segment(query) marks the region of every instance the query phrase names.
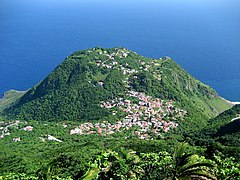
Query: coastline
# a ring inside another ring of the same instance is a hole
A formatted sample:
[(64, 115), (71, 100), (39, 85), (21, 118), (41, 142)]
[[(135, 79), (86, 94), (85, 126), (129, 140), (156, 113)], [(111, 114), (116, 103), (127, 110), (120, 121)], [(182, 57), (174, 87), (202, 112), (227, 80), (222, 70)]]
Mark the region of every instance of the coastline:
[(221, 96), (222, 99), (233, 105), (237, 105), (240, 104), (240, 102), (236, 101), (237, 102), (230, 101), (222, 97)]
[(240, 102), (229, 102), (232, 103), (234, 105), (236, 105), (240, 104)]
[(19, 90), (11, 89), (7, 91), (2, 94), (0, 94), (0, 102), (4, 101), (8, 95), (10, 93), (14, 93), (23, 94), (27, 92), (27, 91), (28, 90), (24, 91)]

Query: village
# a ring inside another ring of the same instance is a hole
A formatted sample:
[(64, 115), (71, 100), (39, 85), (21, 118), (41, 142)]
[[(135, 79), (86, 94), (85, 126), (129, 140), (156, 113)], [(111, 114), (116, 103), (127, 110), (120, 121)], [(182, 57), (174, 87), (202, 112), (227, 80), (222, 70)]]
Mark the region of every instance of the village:
[(107, 56), (107, 60), (104, 61), (96, 59), (96, 65), (99, 66), (104, 67), (110, 69), (117, 69), (122, 71), (124, 75), (129, 74), (137, 73), (138, 71), (134, 69), (129, 68), (127, 63), (123, 64), (119, 64), (116, 60), (115, 62), (115, 58), (120, 58), (118, 59), (126, 58), (130, 52), (126, 49), (121, 49), (115, 48), (116, 52), (109, 54), (108, 55), (107, 51), (98, 51), (99, 55)]
[[(94, 123), (91, 122), (83, 123), (73, 129), (69, 129), (69, 134), (72, 135), (76, 134), (80, 135), (84, 135), (97, 134), (102, 136), (114, 134), (118, 132), (125, 132), (130, 131), (132, 136), (133, 135), (143, 140), (152, 140), (156, 137), (168, 132), (178, 127), (178, 122), (182, 121), (187, 112), (183, 110), (176, 108), (172, 100), (162, 100), (158, 98), (154, 98), (145, 94), (141, 92), (129, 91), (125, 94), (128, 99), (120, 98), (116, 98), (112, 100), (108, 101), (102, 101), (100, 105), (102, 108), (111, 109), (113, 116), (117, 116), (118, 112), (123, 112), (127, 115), (124, 118), (114, 123), (112, 123), (105, 121)], [(27, 122), (17, 120), (10, 122), (0, 122), (0, 139), (11, 134), (10, 128), (14, 127), (16, 129), (29, 132), (33, 131), (33, 127), (28, 125), (27, 126)], [(45, 135), (45, 137), (39, 137), (42, 142), (47, 140), (52, 141), (63, 142), (51, 135)], [(22, 140), (21, 137), (15, 137), (11, 140), (14, 142), (18, 142)], [(63, 123), (63, 128), (71, 128), (67, 124)]]
[[(113, 109), (113, 116), (115, 116), (119, 111), (123, 111), (127, 114), (125, 118), (112, 124), (107, 121), (103, 121), (102, 123), (98, 123), (94, 124), (90, 122), (86, 123), (80, 125), (74, 129), (70, 130), (70, 134), (80, 134), (78, 135), (91, 134), (107, 135), (113, 134), (117, 132), (127, 131), (133, 128), (136, 130), (132, 133), (140, 138), (138, 139), (154, 139), (150, 134), (157, 136), (172, 130), (178, 127), (178, 121), (183, 120), (183, 117), (188, 113), (185, 111), (177, 108), (173, 106), (173, 101), (171, 100), (167, 101), (161, 100), (158, 98), (155, 99), (142, 93), (133, 91), (128, 91), (128, 95), (129, 99), (118, 98), (113, 100), (101, 103), (101, 107), (109, 109)], [(138, 98), (138, 104), (133, 104), (130, 99), (131, 98)]]
[[(161, 61), (166, 61), (170, 59), (169, 57), (162, 58), (156, 59), (150, 60), (152, 61), (144, 62), (145, 61), (139, 59), (135, 59), (135, 60), (139, 66), (137, 69), (131, 68), (128, 63), (119, 63), (117, 59), (120, 59), (127, 58), (130, 53), (130, 51), (125, 48), (121, 49), (117, 48), (115, 48), (115, 51), (117, 52), (109, 53), (106, 51), (95, 50), (99, 53), (98, 54), (102, 56), (106, 56), (108, 58), (105, 60), (95, 59), (95, 62), (97, 66), (109, 69), (116, 69), (120, 71), (122, 71), (123, 75), (132, 75), (137, 73), (140, 71), (146, 71), (151, 72), (156, 79), (161, 80), (162, 78), (162, 71), (161, 71), (157, 68), (160, 67), (161, 63)], [(100, 81), (99, 84), (102, 85), (104, 81)], [(89, 51), (89, 53), (91, 52), (93, 51)], [(133, 52), (133, 53), (137, 54), (134, 52)]]
[[(25, 124), (28, 122), (22, 122), (18, 120), (11, 122), (5, 122), (1, 121), (0, 124), (0, 139), (5, 138), (3, 137), (11, 135), (11, 133), (10, 128), (13, 127), (17, 129), (19, 129), (19, 125), (21, 124)], [(33, 129), (33, 127), (31, 126), (26, 126), (22, 128), (19, 130), (28, 131), (32, 131)], [(17, 142), (22, 140), (21, 139), (20, 137), (16, 137), (12, 139), (13, 142)]]

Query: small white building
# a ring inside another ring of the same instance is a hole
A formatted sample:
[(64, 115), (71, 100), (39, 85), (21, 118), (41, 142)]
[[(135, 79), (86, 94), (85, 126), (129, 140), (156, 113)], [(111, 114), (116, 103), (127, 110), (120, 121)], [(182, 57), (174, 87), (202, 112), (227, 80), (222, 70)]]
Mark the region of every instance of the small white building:
[(21, 141), (21, 138), (19, 137), (15, 138), (13, 138), (13, 142), (17, 142)]
[(25, 131), (32, 131), (33, 129), (33, 127), (31, 126), (27, 126), (22, 129)]
[(60, 142), (64, 142), (60, 140), (54, 137), (55, 136), (48, 135), (48, 140), (49, 140)]

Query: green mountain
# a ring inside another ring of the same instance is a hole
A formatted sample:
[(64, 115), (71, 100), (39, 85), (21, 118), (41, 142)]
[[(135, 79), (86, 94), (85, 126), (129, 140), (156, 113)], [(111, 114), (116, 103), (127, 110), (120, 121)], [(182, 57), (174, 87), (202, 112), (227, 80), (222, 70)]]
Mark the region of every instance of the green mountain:
[(239, 147), (240, 145), (240, 105), (235, 105), (235, 106), (228, 110), (222, 113), (214, 119), (210, 120), (206, 128), (205, 127), (202, 133), (208, 136), (225, 145)]
[(130, 95), (132, 92), (141, 93), (154, 99), (155, 98), (165, 101), (173, 102), (174, 107), (181, 109), (181, 111), (187, 113), (188, 117), (194, 121), (198, 122), (214, 117), (232, 106), (217, 95), (213, 89), (197, 80), (190, 75), (171, 59), (167, 57), (156, 59), (144, 57), (125, 48), (113, 48), (109, 49), (101, 48), (90, 49), (78, 51), (69, 56), (52, 72), (41, 82), (29, 90), (10, 107), (4, 109), (2, 114), (7, 118), (30, 120), (43, 120), (54, 121), (69, 120), (73, 121), (115, 119), (126, 116), (126, 112), (120, 111), (118, 107), (110, 108), (103, 105), (104, 103), (121, 99), (125, 100), (129, 100), (133, 103), (138, 104), (141, 100)]

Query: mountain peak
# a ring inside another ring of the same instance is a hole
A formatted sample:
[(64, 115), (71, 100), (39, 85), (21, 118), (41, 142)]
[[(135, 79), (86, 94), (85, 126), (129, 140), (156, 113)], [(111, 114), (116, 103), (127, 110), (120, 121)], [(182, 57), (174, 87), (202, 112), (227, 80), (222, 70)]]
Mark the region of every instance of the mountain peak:
[[(160, 59), (147, 58), (125, 48), (105, 48), (97, 47), (84, 50), (78, 51), (69, 56), (52, 72), (41, 82), (32, 88), (11, 107), (6, 109), (4, 113), (7, 117), (12, 118), (43, 120), (76, 120), (74, 121), (104, 119), (105, 117), (116, 119), (116, 116), (112, 116), (113, 110), (101, 107), (101, 102), (109, 101), (120, 98), (127, 99), (127, 94), (132, 91), (139, 93), (143, 93), (154, 98), (159, 98), (166, 101), (173, 100), (176, 107), (188, 111), (189, 117), (199, 116), (212, 117), (230, 106), (217, 95), (215, 91), (194, 78), (168, 57), (158, 58)], [(220, 104), (216, 107), (216, 101)], [(139, 100), (135, 99), (137, 105)], [(124, 116), (120, 115), (117, 118)]]

